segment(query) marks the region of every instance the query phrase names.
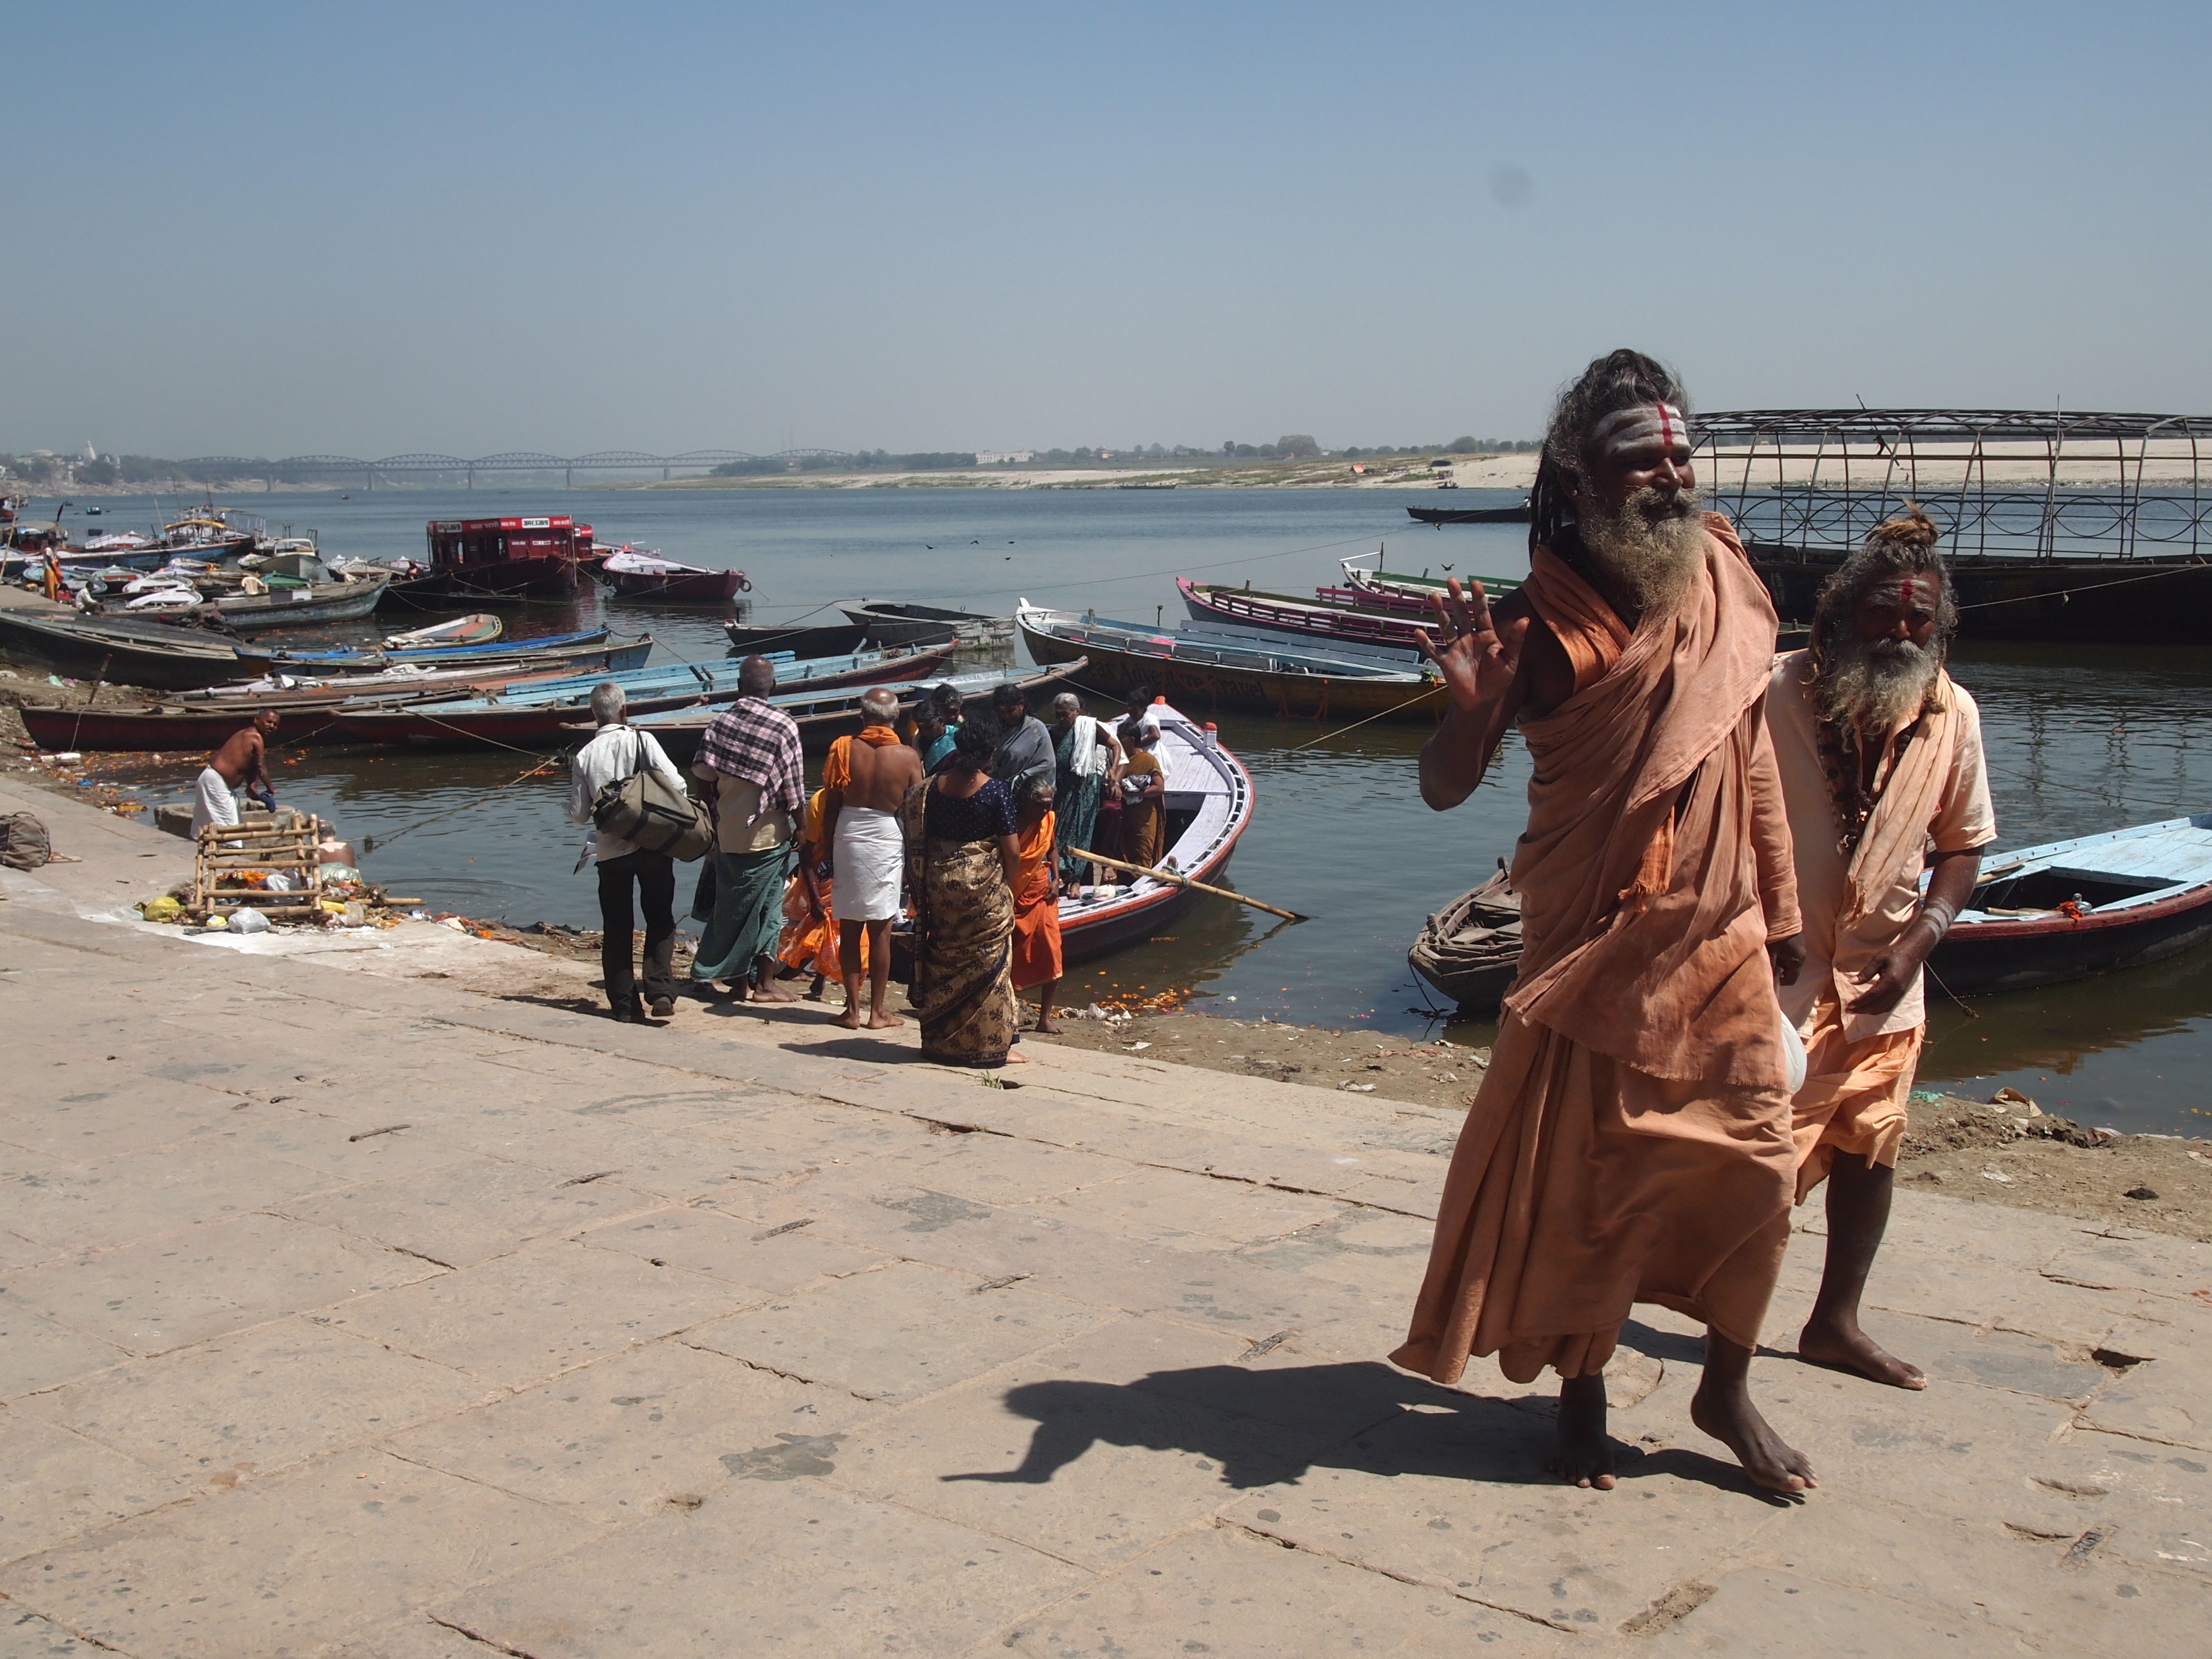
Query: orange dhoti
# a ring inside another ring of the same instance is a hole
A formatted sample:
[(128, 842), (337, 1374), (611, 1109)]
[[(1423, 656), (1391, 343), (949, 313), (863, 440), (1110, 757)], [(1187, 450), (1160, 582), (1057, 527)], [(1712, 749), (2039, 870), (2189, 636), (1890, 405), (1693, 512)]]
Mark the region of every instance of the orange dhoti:
[(1446, 1383), (1458, 1380), (1470, 1355), (1494, 1354), (1509, 1379), (1527, 1383), (1547, 1364), (1569, 1378), (1601, 1370), (1635, 1303), (1651, 1302), (1698, 1319), (1732, 1342), (1754, 1348), (1785, 1249), (1796, 1163), (1778, 1006), (1765, 945), (1800, 929), (1780, 787), (1762, 716), (1774, 629), (1773, 611), (1724, 520), (1711, 518), (1701, 579), (1676, 615), (1649, 617), (1632, 633), (1565, 562), (1539, 548), (1524, 592), (1575, 668), (1575, 691), (1555, 708), (1520, 720), (1534, 763), (1529, 817), (1511, 875), (1522, 901), (1523, 951), (1485, 1079), (1462, 1130), (1441, 1200), (1428, 1271), (1396, 1363)]
[(1799, 1204), (1828, 1176), (1836, 1153), (1852, 1154), (1875, 1164), (1895, 1167), (1907, 1126), (1909, 1097), (1925, 1027), (1877, 1033), (1852, 1042), (1847, 1036), (1841, 1010), (1833, 999), (1823, 998), (1814, 1013), (1814, 1034), (1807, 1039), (1808, 1079), (1793, 1101), (1793, 1132), (1798, 1162), (1796, 1197)]

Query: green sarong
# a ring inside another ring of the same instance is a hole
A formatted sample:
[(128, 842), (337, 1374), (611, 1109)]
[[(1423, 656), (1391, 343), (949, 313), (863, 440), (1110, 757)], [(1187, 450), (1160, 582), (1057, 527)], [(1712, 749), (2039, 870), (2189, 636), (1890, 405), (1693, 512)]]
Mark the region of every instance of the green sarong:
[(785, 843), (756, 853), (713, 852), (715, 883), (714, 905), (691, 967), (694, 981), (736, 981), (748, 977), (757, 957), (775, 956), (782, 921), (781, 903), (791, 848)]

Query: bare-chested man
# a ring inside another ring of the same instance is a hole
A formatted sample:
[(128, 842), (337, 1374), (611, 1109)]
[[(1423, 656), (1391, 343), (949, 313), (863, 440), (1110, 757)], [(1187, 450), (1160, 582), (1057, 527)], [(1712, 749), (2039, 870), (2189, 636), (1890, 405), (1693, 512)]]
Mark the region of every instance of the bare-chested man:
[(197, 797), (191, 826), (194, 836), (206, 825), (236, 825), (239, 822), (238, 807), (231, 792), (242, 785), (249, 797), (257, 797), (263, 805), (273, 812), (276, 805), (266, 762), (265, 739), (278, 729), (279, 717), (275, 711), (264, 709), (256, 715), (252, 724), (234, 732), (212, 756), (197, 780)]
[[(899, 708), (895, 694), (878, 687), (862, 697), (865, 726), (857, 736), (839, 738), (823, 765), (824, 811), (823, 839), (833, 848), (833, 914), (840, 924), (839, 959), (847, 1001), (838, 1023), (852, 1029), (885, 1029), (906, 1023), (888, 1011), (890, 923), (899, 913), (905, 848), (897, 812), (907, 793), (924, 775), (919, 755), (900, 741), (893, 725)], [(870, 1005), (865, 1023), (860, 1013), (862, 929), (868, 939)]]

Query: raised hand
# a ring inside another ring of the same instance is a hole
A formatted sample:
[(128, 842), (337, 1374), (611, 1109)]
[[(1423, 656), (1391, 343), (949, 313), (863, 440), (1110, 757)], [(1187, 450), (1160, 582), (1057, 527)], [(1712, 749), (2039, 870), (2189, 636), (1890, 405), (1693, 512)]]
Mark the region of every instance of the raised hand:
[(1448, 593), (1431, 596), (1436, 619), (1436, 637), (1426, 629), (1416, 629), (1416, 639), (1425, 657), (1436, 666), (1455, 707), (1470, 713), (1503, 698), (1519, 671), (1521, 653), (1532, 619), (1525, 616), (1508, 620), (1501, 627), (1492, 617), (1480, 580), (1471, 581), (1471, 592), (1463, 592), (1457, 577), (1448, 581)]

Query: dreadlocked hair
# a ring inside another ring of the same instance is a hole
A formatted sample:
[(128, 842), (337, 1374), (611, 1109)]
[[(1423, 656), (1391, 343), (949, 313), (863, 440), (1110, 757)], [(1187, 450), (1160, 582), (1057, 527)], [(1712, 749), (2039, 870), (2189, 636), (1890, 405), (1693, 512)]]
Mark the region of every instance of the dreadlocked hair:
[[(1809, 637), (1814, 685), (1817, 689), (1827, 674), (1863, 601), (1879, 582), (1899, 575), (1933, 574), (1938, 591), (1936, 626), (1927, 647), (1941, 666), (1958, 624), (1958, 608), (1951, 572), (1935, 546), (1943, 532), (1914, 501), (1908, 501), (1903, 515), (1880, 523), (1821, 584)], [(1840, 854), (1848, 862), (1863, 834), (1879, 796), (1864, 788), (1863, 735), (1854, 724), (1825, 710), (1815, 695), (1816, 749), (1835, 808)], [(1899, 738), (1900, 747), (1917, 735), (1918, 722), (1935, 704), (1938, 679), (1932, 678), (1913, 722)]]
[(1580, 377), (1560, 392), (1550, 417), (1530, 497), (1531, 514), (1529, 547), (1556, 546), (1564, 532), (1576, 522), (1572, 495), (1584, 477), (1587, 444), (1595, 428), (1607, 416), (1624, 409), (1664, 401), (1688, 414), (1688, 400), (1678, 376), (1657, 359), (1623, 348), (1592, 362)]

